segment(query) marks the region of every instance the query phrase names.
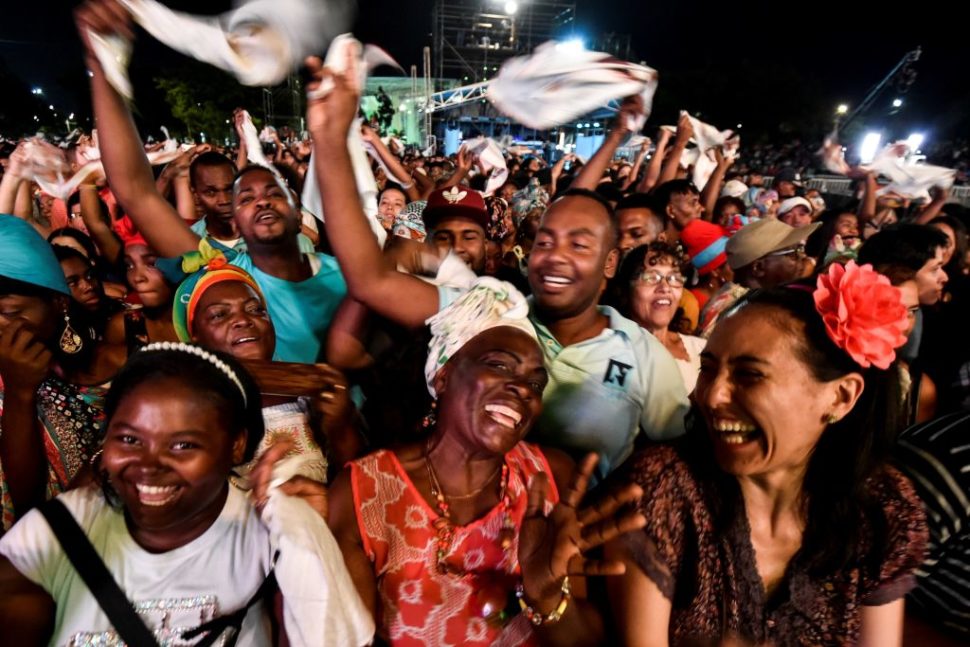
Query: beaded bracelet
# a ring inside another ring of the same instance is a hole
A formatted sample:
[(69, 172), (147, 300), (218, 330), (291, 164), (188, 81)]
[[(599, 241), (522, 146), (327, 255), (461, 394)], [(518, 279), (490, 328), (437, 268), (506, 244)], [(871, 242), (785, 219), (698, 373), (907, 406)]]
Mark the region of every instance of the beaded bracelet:
[(535, 626), (539, 626), (556, 623), (561, 619), (567, 608), (571, 595), (571, 590), (568, 576), (563, 579), (561, 587), (561, 599), (558, 606), (551, 612), (545, 615), (537, 611), (528, 604), (524, 598), (524, 585), (520, 583), (516, 585), (515, 592), (522, 612), (531, 623)]

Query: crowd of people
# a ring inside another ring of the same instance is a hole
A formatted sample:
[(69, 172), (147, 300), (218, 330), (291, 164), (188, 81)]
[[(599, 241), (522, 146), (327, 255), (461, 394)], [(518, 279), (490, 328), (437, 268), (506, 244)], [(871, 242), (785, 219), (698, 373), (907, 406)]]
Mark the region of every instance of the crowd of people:
[[(239, 146), (191, 146), (153, 167), (128, 103), (109, 82), (91, 40), (130, 32), (130, 16), (116, 0), (88, 0), (74, 14), (86, 52), (97, 132), (52, 153), (75, 172), (95, 155), (100, 165), (66, 195), (55, 196), (38, 181), (42, 142), (25, 140), (5, 158), (0, 193), (0, 632), (6, 645), (133, 645), (847, 645), (957, 644), (970, 638), (968, 434), (970, 430), (970, 351), (964, 334), (970, 277), (966, 212), (936, 189), (929, 200), (881, 190), (877, 172), (856, 167), (858, 197), (850, 200), (804, 190), (791, 157), (741, 169), (726, 146), (712, 150), (712, 171), (701, 187), (683, 155), (698, 134), (687, 117), (630, 161), (616, 156), (645, 105), (630, 97), (590, 160), (504, 153), (504, 183), (467, 147), (449, 156), (395, 146), (360, 121), (357, 72), (307, 59), (307, 136), (282, 131), (254, 158), (243, 110), (234, 113)], [(372, 152), (366, 179), (380, 190), (376, 197), (360, 189), (361, 143)]]

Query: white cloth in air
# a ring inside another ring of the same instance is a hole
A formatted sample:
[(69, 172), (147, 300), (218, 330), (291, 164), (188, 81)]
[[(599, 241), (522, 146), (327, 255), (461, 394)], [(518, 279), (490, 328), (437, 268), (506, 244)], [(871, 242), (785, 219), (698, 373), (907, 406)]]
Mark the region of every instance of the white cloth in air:
[[(136, 22), (162, 43), (197, 60), (208, 63), (233, 74), (242, 84), (252, 86), (272, 86), (278, 84), (308, 56), (322, 50), (333, 36), (343, 31), (350, 22), (352, 3), (340, 0), (251, 0), (220, 16), (201, 16), (174, 11), (153, 0), (121, 0)], [(131, 42), (117, 35), (105, 36), (89, 32), (94, 51), (110, 84), (127, 99), (132, 99), (132, 90), (127, 70), (132, 47)]]
[[(379, 48), (371, 46), (364, 47), (351, 34), (342, 34), (333, 39), (325, 60), (326, 67), (338, 73), (353, 75), (360, 89), (364, 87), (369, 70), (379, 65), (397, 66), (393, 59)], [(367, 153), (360, 131), (362, 120), (358, 118), (351, 127), (348, 136), (348, 147), (357, 187), (363, 209), (371, 229), (382, 248), (388, 236), (378, 219), (377, 186), (367, 157)], [(312, 152), (301, 198), (304, 206), (321, 220), (326, 221)], [(307, 96), (310, 100), (324, 96), (333, 88), (332, 84), (325, 83)]]
[(501, 149), (497, 142), (489, 138), (479, 137), (463, 141), (461, 148), (469, 152), (479, 163), (484, 173), (488, 174), (484, 195), (491, 195), (505, 183), (509, 174), (505, 159)]
[(641, 95), (644, 101), (645, 113), (634, 119), (628, 126), (634, 132), (639, 132), (650, 113), (658, 82), (658, 73), (650, 67), (622, 61), (603, 53), (571, 49), (551, 41), (537, 47), (531, 55), (509, 59), (503, 64), (495, 78), (490, 81), (487, 93), (488, 98), (502, 113), (531, 128), (546, 129), (562, 124), (606, 105), (611, 101), (634, 95)]
[[(96, 147), (88, 146), (83, 150), (83, 158), (89, 160), (72, 174), (70, 165), (63, 150), (37, 137), (26, 140), (24, 147), (26, 158), (27, 179), (34, 181), (45, 193), (65, 202), (90, 175), (104, 175), (103, 165), (100, 159), (100, 152)], [(191, 145), (179, 146), (175, 140), (167, 138), (161, 149), (145, 153), (151, 165), (165, 164), (175, 159)]]

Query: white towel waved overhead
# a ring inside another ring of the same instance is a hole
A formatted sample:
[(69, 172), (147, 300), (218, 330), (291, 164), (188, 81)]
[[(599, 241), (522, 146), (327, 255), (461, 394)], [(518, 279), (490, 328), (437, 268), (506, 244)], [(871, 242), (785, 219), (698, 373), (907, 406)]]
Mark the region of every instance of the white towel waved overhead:
[(949, 189), (955, 181), (955, 170), (938, 166), (919, 164), (910, 158), (909, 146), (904, 142), (897, 142), (886, 146), (866, 168), (890, 179), (890, 184), (880, 189), (878, 195), (893, 193), (908, 198), (930, 200), (929, 189), (935, 187)]
[[(357, 91), (361, 90), (365, 85), (368, 72), (379, 65), (389, 65), (401, 68), (385, 51), (370, 45), (365, 47), (350, 34), (342, 34), (333, 39), (325, 60), (325, 66), (337, 73), (349, 75), (357, 85)], [(362, 119), (357, 118), (348, 133), (348, 146), (358, 191), (364, 212), (375, 236), (382, 248), (387, 238), (387, 233), (378, 221), (377, 186), (367, 158), (367, 152), (360, 132)], [(325, 220), (319, 186), (314, 165), (312, 153), (301, 197), (304, 207), (321, 220)], [(308, 92), (308, 99), (323, 97), (332, 90), (334, 84), (325, 82), (313, 92)]]
[[(911, 156), (913, 152), (906, 141), (886, 145), (877, 155), (870, 164), (857, 167), (861, 172), (875, 172), (889, 179), (891, 183), (880, 188), (877, 194), (881, 196), (890, 193), (914, 200), (930, 200), (929, 189), (935, 187), (949, 189), (955, 181), (955, 170), (939, 166), (920, 164)], [(852, 175), (853, 169), (845, 160), (843, 150), (837, 139), (837, 133), (833, 132), (825, 138), (823, 145), (819, 152), (822, 158), (825, 168), (831, 172), (842, 175)]]
[[(219, 16), (202, 16), (173, 11), (154, 0), (121, 0), (135, 21), (160, 42), (182, 53), (231, 73), (245, 86), (271, 86), (279, 83), (309, 55), (321, 51), (332, 37), (346, 29), (350, 23), (353, 3), (347, 0), (250, 0)], [(95, 52), (110, 84), (127, 99), (132, 99), (132, 91), (127, 69), (132, 43), (118, 36), (105, 37), (91, 33), (91, 39)]]
[(505, 183), (509, 174), (504, 156), (498, 143), (489, 138), (479, 137), (463, 141), (461, 148), (469, 152), (479, 163), (484, 173), (489, 174), (484, 194), (491, 195)]
[[(43, 192), (65, 202), (90, 175), (105, 175), (97, 146), (89, 145), (83, 149), (83, 155), (78, 156), (78, 161), (89, 160), (82, 164), (78, 170), (72, 174), (70, 165), (63, 150), (37, 137), (27, 140), (24, 147), (29, 179), (37, 183)], [(173, 160), (192, 145), (184, 145), (180, 147), (176, 141), (169, 138), (166, 130), (166, 139), (160, 149), (145, 154), (151, 165), (165, 164)]]
[(690, 121), (694, 132), (692, 140), (697, 148), (685, 150), (681, 160), (683, 166), (694, 166), (692, 181), (696, 187), (701, 190), (705, 187), (717, 164), (714, 152), (719, 146), (726, 157), (733, 158), (737, 157), (740, 141), (739, 136), (734, 135), (732, 130), (721, 131), (715, 127), (699, 120), (685, 111), (681, 111), (681, 115), (686, 115)]
[(641, 129), (650, 113), (654, 94), (658, 83), (658, 74), (654, 69), (616, 59), (606, 54), (563, 47), (551, 41), (538, 46), (531, 55), (509, 59), (503, 64), (496, 77), (489, 84), (487, 97), (502, 113), (531, 128), (546, 129), (562, 124), (606, 105), (611, 101), (634, 95), (643, 96), (645, 112), (628, 125), (635, 133)]

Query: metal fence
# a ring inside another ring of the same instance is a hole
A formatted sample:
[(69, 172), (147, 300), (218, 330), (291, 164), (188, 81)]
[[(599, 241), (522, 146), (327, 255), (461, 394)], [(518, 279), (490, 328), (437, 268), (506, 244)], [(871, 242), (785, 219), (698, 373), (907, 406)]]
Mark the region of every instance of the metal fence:
[[(806, 188), (815, 189), (823, 193), (844, 196), (852, 196), (852, 179), (841, 176), (830, 176), (820, 175), (807, 179), (804, 184)], [(951, 188), (948, 202), (959, 204), (966, 207), (970, 207), (970, 186), (960, 185)], [(764, 177), (765, 186), (771, 186), (773, 177)]]

